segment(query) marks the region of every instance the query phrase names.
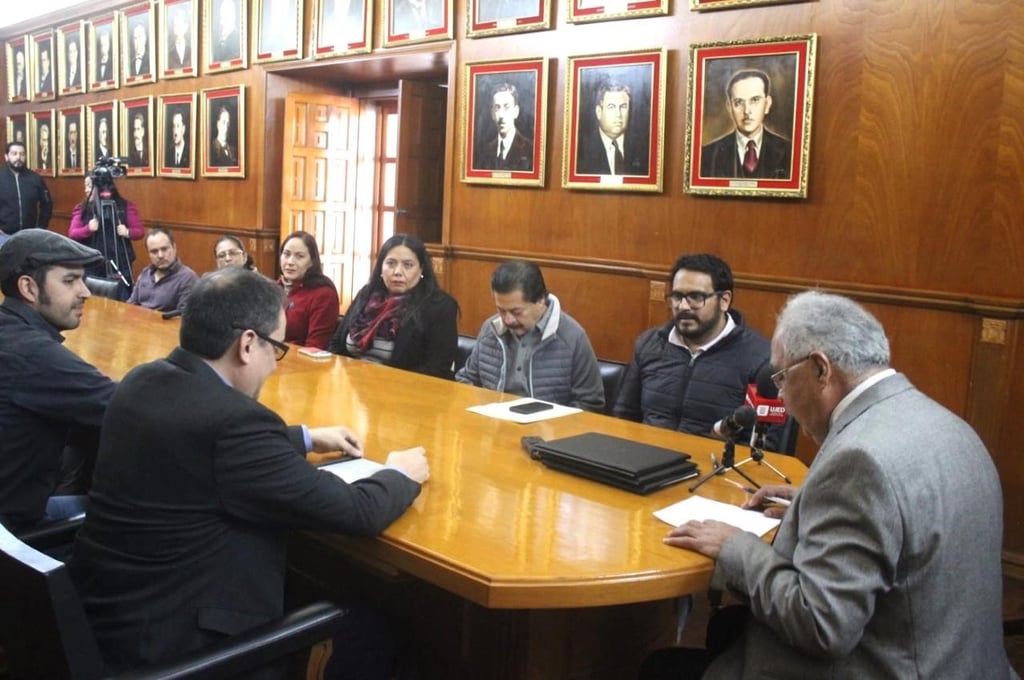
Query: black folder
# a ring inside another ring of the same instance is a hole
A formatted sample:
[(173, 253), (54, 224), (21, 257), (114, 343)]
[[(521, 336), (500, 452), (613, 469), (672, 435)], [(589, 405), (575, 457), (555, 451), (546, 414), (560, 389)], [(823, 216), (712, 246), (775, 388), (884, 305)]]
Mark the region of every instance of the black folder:
[(636, 442), (604, 434), (591, 432), (555, 440), (546, 441), (538, 439), (529, 442), (530, 454), (548, 467), (571, 474), (607, 484), (635, 493), (644, 495), (698, 475), (698, 468), (687, 453)]

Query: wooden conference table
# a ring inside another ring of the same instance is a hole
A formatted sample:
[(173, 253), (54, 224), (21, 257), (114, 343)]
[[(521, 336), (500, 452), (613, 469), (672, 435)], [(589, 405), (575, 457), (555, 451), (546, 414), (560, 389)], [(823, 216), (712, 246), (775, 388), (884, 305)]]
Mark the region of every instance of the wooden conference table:
[[(643, 497), (548, 469), (523, 453), (519, 439), (526, 434), (549, 439), (596, 431), (690, 453), (704, 471), (723, 443), (586, 412), (524, 426), (467, 412), (469, 406), (516, 397), (347, 358), (310, 359), (292, 350), (265, 384), (259, 399), (289, 422), (318, 426), (345, 424), (365, 437), (367, 458), (383, 461), (389, 450), (425, 445), (433, 474), (412, 507), (377, 539), (357, 539), (325, 534), (303, 534), (295, 552), (318, 561), (328, 578), (355, 564), (395, 583), (420, 646), (431, 649), (420, 668), (423, 678), (629, 678), (648, 649), (671, 640), (675, 599), (707, 589), (713, 562), (697, 554), (663, 545), (668, 528), (651, 512), (689, 496), (687, 482)], [(179, 320), (163, 321), (156, 312), (95, 297), (88, 302), (81, 328), (67, 333), (67, 346), (116, 380), (137, 364), (163, 357), (177, 345)], [(700, 495), (739, 504), (745, 493), (719, 477), (701, 487)], [(796, 458), (767, 454), (770, 461), (799, 482), (806, 470)], [(759, 482), (774, 483), (778, 479), (765, 467), (750, 463), (742, 469)], [(153, 394), (154, 408), (174, 408)], [(747, 457), (748, 449), (737, 447), (737, 461)]]

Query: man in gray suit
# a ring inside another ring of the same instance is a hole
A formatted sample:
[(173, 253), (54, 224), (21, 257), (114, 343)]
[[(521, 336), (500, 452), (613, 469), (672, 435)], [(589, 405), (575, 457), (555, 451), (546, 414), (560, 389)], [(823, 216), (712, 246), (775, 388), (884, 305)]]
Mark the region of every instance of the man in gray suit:
[(791, 499), (791, 505), (765, 511), (783, 518), (773, 543), (718, 521), (691, 522), (673, 530), (665, 542), (717, 559), (713, 580), (745, 600), (750, 613), (744, 634), (713, 662), (703, 678), (898, 679), (1016, 678), (1004, 652), (1001, 615), (1002, 504), (999, 478), (984, 444), (964, 421), (913, 387), (906, 377), (889, 368), (889, 345), (879, 321), (846, 297), (808, 291), (790, 299), (780, 314), (772, 344), (773, 377), (789, 410), (820, 447), (801, 488), (768, 485), (749, 498), (747, 508), (762, 506), (770, 496)]

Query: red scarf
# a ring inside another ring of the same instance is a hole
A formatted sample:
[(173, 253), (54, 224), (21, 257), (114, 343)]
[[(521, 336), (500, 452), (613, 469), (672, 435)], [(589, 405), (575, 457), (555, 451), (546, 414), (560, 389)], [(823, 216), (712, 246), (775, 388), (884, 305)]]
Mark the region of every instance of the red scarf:
[(394, 341), (397, 336), (401, 321), (401, 317), (405, 306), (405, 296), (385, 296), (380, 293), (373, 293), (362, 310), (353, 321), (348, 332), (355, 345), (364, 353), (368, 352), (372, 347), (374, 339), (378, 337), (383, 340)]

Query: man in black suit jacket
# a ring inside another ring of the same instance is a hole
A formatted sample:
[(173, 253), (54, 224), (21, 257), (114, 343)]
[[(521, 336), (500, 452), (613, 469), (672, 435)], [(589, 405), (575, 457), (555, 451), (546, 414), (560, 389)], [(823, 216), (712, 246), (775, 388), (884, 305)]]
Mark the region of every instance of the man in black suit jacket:
[(104, 28), (98, 32), (97, 37), (96, 64), (95, 68), (96, 76), (96, 83), (105, 83), (113, 78), (113, 60), (111, 34), (109, 28)]
[(172, 114), (171, 143), (165, 154), (165, 167), (178, 167), (185, 168), (190, 167), (189, 161), (188, 148), (187, 127), (185, 123), (183, 114), (179, 111)]
[(129, 61), (130, 70), (129, 74), (134, 77), (144, 76), (150, 74), (150, 52), (148, 49), (148, 38), (146, 26), (142, 23), (139, 23), (134, 26), (132, 33), (132, 54)]
[(528, 171), (533, 171), (534, 148), (532, 140), (521, 133), (515, 124), (519, 114), (518, 92), (516, 87), (510, 83), (501, 83), (495, 89), (492, 95), (491, 117), (497, 130), (497, 135), (486, 142), (478, 144), (474, 158), (473, 169)]
[[(182, 319), (179, 345), (167, 358), (134, 368), (116, 389), (104, 419), (87, 516), (77, 538), (70, 567), (104, 658), (112, 670), (165, 661), (279, 617), (283, 614), (287, 529), (308, 529), (360, 535), (378, 535), (410, 505), (430, 474), (422, 447), (389, 453), (388, 468), (351, 484), (306, 462), (306, 453), (339, 451), (360, 456), (362, 447), (357, 437), (344, 427), (317, 428), (287, 427), (280, 417), (256, 401), (261, 387), (285, 352), (284, 294), (271, 280), (241, 267), (229, 267), (208, 274), (195, 284)], [(346, 656), (346, 640), (336, 640), (335, 653)]]
[(595, 114), (599, 125), (595, 135), (590, 135), (580, 141), (577, 168), (577, 174), (622, 175), (639, 175), (644, 176), (649, 174), (649, 144), (634, 134), (628, 134), (631, 100), (631, 92), (629, 86), (611, 81), (603, 81), (598, 88), (595, 100)]
[(81, 73), (80, 69), (81, 65), (78, 40), (69, 38), (66, 47), (67, 54), (66, 79), (66, 88), (73, 88), (80, 87), (81, 83)]
[(732, 132), (702, 147), (700, 164), (702, 177), (737, 178), (789, 179), (792, 173), (792, 145), (790, 141), (769, 131), (763, 124), (771, 109), (770, 82), (768, 75), (762, 71), (754, 69), (745, 69), (734, 74), (726, 87), (727, 105), (735, 126)]
[(39, 94), (48, 94), (53, 92), (53, 76), (51, 64), (49, 45), (47, 44), (40, 47), (39, 52), (39, 85), (37, 90)]

